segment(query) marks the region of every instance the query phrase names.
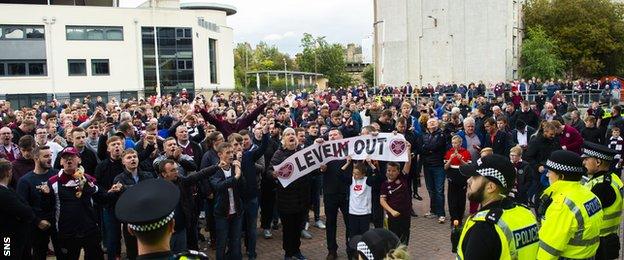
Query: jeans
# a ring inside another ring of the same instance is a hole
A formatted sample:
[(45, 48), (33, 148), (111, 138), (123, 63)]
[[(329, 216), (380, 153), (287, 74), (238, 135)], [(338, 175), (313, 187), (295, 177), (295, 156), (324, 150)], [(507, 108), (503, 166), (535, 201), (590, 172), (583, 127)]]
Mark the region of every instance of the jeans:
[(395, 218), (393, 217), (388, 217), (388, 229), (400, 238), (401, 243), (407, 246), (409, 244), (410, 230), (410, 226), (411, 216), (408, 214), (402, 214)]
[(243, 203), (244, 210), (243, 213), (243, 220), (245, 223), (246, 228), (245, 231), (245, 241), (248, 258), (257, 258), (256, 250), (257, 230), (257, 223), (259, 204), (259, 200), (257, 197), (244, 202)]
[(117, 255), (120, 255), (121, 249), (121, 225), (119, 221), (118, 221), (112, 208), (103, 208), (103, 219), (104, 229), (106, 233), (106, 239), (105, 243), (107, 250), (107, 259), (111, 260), (115, 260)]
[(171, 251), (174, 255), (181, 252), (187, 250), (187, 238), (186, 229), (180, 229), (182, 230), (175, 231), (172, 235), (171, 239), (170, 240), (170, 245)]
[(326, 235), (327, 247), (329, 252), (333, 252), (337, 251), (338, 247), (336, 240), (337, 226), (337, 217), (339, 208), (342, 213), (344, 222), (345, 222), (345, 227), (347, 227), (345, 234), (345, 241), (347, 241), (349, 237), (348, 212), (348, 200), (346, 194), (324, 194), (324, 203), (326, 218)]
[[(30, 236), (31, 237), (30, 246), (32, 249), (32, 255), (28, 258), (35, 260), (44, 260), (47, 258), (48, 246), (51, 239), (55, 253), (60, 251), (56, 237), (56, 232), (53, 226), (45, 230), (45, 231), (33, 226)], [(30, 252), (30, 248), (25, 249)]]
[(311, 176), (311, 204), (314, 215), (314, 221), (318, 221), (320, 218), (320, 197), (323, 179), (322, 180), (322, 175)]
[(444, 192), (444, 188), (445, 174), (443, 166), (424, 166), (424, 174), (426, 186), (430, 197), (430, 211), (434, 214), (438, 216), (445, 216), (444, 203), (445, 205)]
[[(221, 216), (215, 216), (217, 243), (216, 256), (216, 260), (222, 260), (226, 259), (233, 260), (241, 260), (242, 258), (241, 248), (242, 224), (242, 216), (239, 214), (235, 214), (227, 217)], [(226, 247), (228, 248), (228, 252), (226, 254)]]
[(448, 178), (448, 189), (447, 194), (449, 214), (451, 219), (452, 224), (454, 220), (458, 220), (461, 224), (465, 212), (466, 204), (466, 195), (467, 181), (465, 177), (463, 177), (457, 169), (449, 169), (447, 176), (453, 176)]
[(275, 214), (276, 194), (274, 188), (274, 184), (267, 180), (263, 180), (261, 187), (260, 207), (261, 209), (261, 229), (271, 229), (271, 223), (274, 218)]
[(62, 260), (76, 260), (80, 259), (81, 249), (84, 249), (84, 254), (83, 258), (91, 260), (103, 260), (104, 258), (100, 243), (101, 241), (99, 234), (99, 232), (94, 232), (86, 236), (80, 237), (58, 237), (58, 243), (59, 251), (55, 252), (57, 259)]
[(122, 224), (122, 232), (126, 249), (127, 259), (134, 260), (137, 258), (138, 252), (137, 238), (128, 231), (128, 225), (126, 224)]
[(372, 193), (372, 203), (371, 201), (372, 208), (372, 212), (371, 221), (373, 224), (375, 228), (383, 228), (384, 226), (384, 211), (380, 203), (380, 191), (373, 190)]

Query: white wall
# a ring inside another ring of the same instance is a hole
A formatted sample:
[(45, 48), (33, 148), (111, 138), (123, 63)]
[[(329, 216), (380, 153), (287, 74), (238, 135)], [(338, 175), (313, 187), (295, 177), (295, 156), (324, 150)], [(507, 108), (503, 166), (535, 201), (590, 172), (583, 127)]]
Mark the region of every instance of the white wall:
[(512, 54), (512, 35), (518, 28), (520, 4), (513, 4), (514, 0), (441, 0), (437, 1), (419, 0), (389, 0), (387, 1), (377, 1), (378, 21), (382, 21), (377, 26), (379, 50), (379, 57), (376, 57), (376, 66), (383, 66), (383, 71), (379, 83), (394, 85), (401, 85), (408, 81), (413, 84), (422, 85), (448, 82), (465, 83), (481, 80), (488, 81), (499, 81), (513, 78), (512, 72), (517, 68), (517, 56)]
[[(46, 26), (48, 77), (0, 77), (0, 94), (37, 93), (59, 93), (97, 91), (143, 91), (143, 83), (141, 26), (178, 27), (193, 27), (193, 53), (195, 88), (212, 88), (229, 89), (234, 87), (233, 68), (232, 36), (233, 30), (227, 26), (225, 12), (208, 10), (156, 9), (154, 13), (149, 9), (98, 7), (28, 5), (0, 5), (3, 14), (0, 18), (0, 24), (31, 24), (44, 25), (43, 18), (56, 18), (55, 24)], [(124, 41), (66, 41), (65, 25), (85, 25), (124, 26)], [(218, 85), (210, 84), (209, 75), (208, 38), (218, 39)], [(87, 59), (87, 76), (68, 76), (67, 59)], [(91, 76), (90, 59), (110, 59), (110, 76)], [(197, 17), (203, 17), (207, 21), (218, 24), (221, 28), (219, 34), (198, 26)]]

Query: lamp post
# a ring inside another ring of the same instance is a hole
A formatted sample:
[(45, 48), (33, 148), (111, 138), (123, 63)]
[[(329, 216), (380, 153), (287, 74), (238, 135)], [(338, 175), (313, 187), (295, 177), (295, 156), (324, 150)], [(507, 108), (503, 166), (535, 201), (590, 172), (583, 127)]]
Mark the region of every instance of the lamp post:
[(287, 62), (285, 58), (283, 58), (284, 66), (284, 72), (285, 76), (284, 79), (286, 90), (287, 93), (288, 91), (288, 87), (287, 66)]

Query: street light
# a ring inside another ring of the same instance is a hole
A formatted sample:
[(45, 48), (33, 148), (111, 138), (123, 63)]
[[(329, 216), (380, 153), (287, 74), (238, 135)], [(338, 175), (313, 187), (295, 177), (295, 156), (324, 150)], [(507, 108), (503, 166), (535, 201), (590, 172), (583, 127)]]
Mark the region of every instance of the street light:
[(430, 15), (426, 17), (433, 19), (434, 21), (434, 27), (437, 27), (437, 18)]
[(287, 71), (287, 63), (285, 58), (283, 58), (284, 66), (284, 72), (285, 76), (284, 81), (285, 79), (286, 92), (288, 92), (288, 86)]

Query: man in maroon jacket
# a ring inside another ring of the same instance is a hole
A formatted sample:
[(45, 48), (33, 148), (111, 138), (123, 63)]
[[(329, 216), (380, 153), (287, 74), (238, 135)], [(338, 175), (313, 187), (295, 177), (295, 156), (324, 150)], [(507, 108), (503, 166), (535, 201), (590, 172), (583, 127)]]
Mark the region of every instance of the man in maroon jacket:
[(199, 110), (204, 119), (208, 122), (216, 126), (217, 130), (221, 132), (226, 140), (231, 133), (236, 133), (241, 130), (249, 127), (258, 116), (264, 109), (267, 105), (267, 103), (264, 103), (257, 106), (257, 108), (252, 111), (247, 115), (241, 118), (237, 118), (236, 112), (233, 107), (227, 109), (225, 119), (221, 119), (216, 117), (210, 113), (213, 109), (211, 105), (204, 109)]

